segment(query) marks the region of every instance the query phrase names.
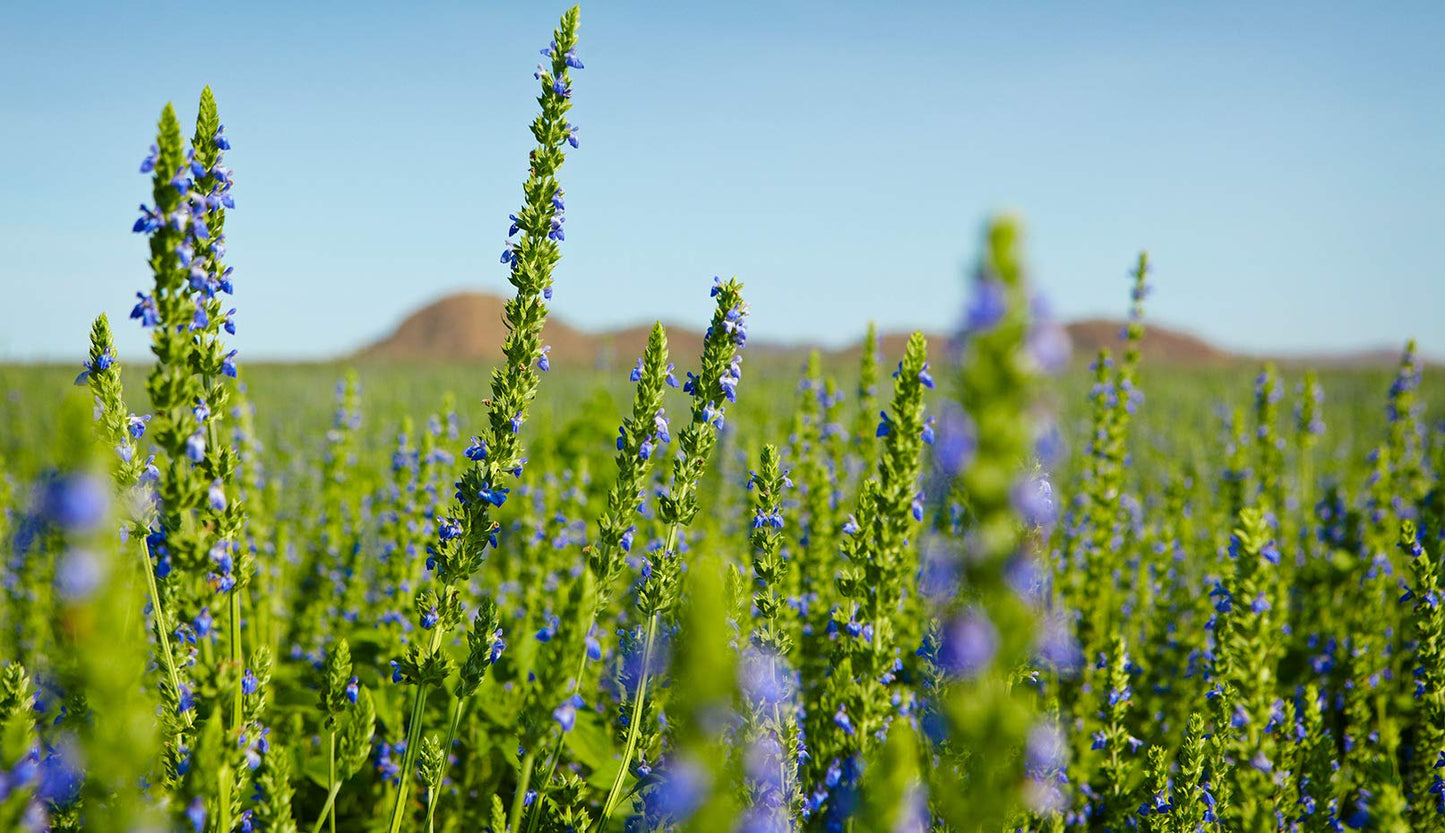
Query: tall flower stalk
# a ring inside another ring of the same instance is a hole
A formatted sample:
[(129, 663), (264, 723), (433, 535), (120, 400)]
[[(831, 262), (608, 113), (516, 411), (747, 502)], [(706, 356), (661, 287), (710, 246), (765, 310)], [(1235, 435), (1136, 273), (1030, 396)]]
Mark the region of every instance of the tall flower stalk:
[(417, 620), (424, 634), (396, 664), (398, 678), (416, 688), (406, 732), (406, 749), (389, 827), (391, 833), (399, 832), (405, 814), (428, 694), (448, 677), (451, 665), (443, 649), (445, 639), (464, 621), (461, 593), (485, 560), (487, 547), (495, 547), (500, 526), (492, 514), (507, 501), (512, 480), (520, 479), (526, 462), (520, 434), (530, 405), (536, 395), (540, 372), (549, 365), (540, 337), (552, 292), (552, 274), (560, 257), (565, 205), (557, 175), (565, 159), (564, 146), (577, 144), (575, 130), (567, 120), (572, 94), (571, 70), (583, 67), (576, 52), (579, 11), (575, 5), (563, 15), (550, 46), (541, 51), (550, 60), (538, 69), (540, 113), (531, 126), (538, 146), (531, 152), (522, 208), (514, 215), (502, 259), (516, 293), (505, 305), (506, 337), (502, 348), (506, 360), (491, 372), (492, 396), (486, 402), (487, 420), (467, 455), (471, 464), (457, 481), (454, 501), (441, 523), (428, 562), (433, 570), (433, 587), (417, 595)]

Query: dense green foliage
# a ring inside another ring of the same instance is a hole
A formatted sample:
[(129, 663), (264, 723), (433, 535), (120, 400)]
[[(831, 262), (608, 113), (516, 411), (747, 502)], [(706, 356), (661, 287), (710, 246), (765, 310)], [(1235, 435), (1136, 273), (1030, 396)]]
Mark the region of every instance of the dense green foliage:
[(1132, 299), (1118, 354), (1070, 362), (1064, 333), (1029, 287), (1019, 223), (1003, 217), (988, 225), (954, 344), (930, 344), (914, 333), (901, 355), (879, 356), (871, 329), (859, 359), (748, 359), (744, 285), (716, 278), (697, 318), (708, 326), (701, 356), (671, 354), (660, 324), (634, 367), (555, 371), (540, 337), (562, 248), (564, 146), (578, 147), (569, 111), (579, 15), (569, 11), (545, 50), (528, 176), (503, 260), (512, 289), (498, 366), (238, 366), (222, 332), (233, 332), (223, 230), (231, 179), (215, 100), (205, 91), (189, 150), (169, 105), (149, 159), (154, 208), (142, 208), (154, 284), (131, 316), (152, 329), (152, 357), (116, 357), (109, 321), (97, 318), (80, 380), (60, 367), (0, 367), (0, 829), (122, 831), (751, 831), (1445, 829), (1445, 608), (1441, 608), (1445, 434), (1424, 419), (1442, 407), (1407, 346), (1397, 370), (1312, 372), (1242, 365), (1189, 371), (1142, 362), (1150, 262), (1141, 255), (1119, 295)]

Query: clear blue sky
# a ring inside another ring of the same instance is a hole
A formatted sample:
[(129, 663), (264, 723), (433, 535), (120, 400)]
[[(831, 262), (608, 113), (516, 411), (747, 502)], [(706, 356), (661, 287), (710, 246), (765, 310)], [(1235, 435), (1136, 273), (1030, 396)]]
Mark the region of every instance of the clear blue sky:
[[(1158, 263), (1149, 315), (1240, 350), (1289, 351), (1396, 345), (1413, 333), (1428, 353), (1445, 355), (1445, 3), (1200, 3), (629, 3), (585, 2), (573, 115), (583, 142), (563, 170), (569, 211), (554, 312), (587, 328), (655, 319), (703, 322), (712, 274), (737, 274), (747, 283), (757, 337), (843, 343), (874, 318), (885, 328), (943, 328), (954, 322), (983, 219), (1008, 208), (1025, 217), (1032, 274), (1066, 317), (1121, 314), (1127, 298), (1126, 270), (1141, 247)], [(122, 353), (135, 359), (147, 337), (125, 314), (147, 280), (143, 241), (128, 230), (148, 187), (137, 169), (168, 99), (190, 120), (202, 85), (213, 85), (232, 144), (238, 206), (227, 222), (243, 359), (334, 357), (388, 331), (409, 310), (449, 290), (505, 288), (498, 252), (519, 199), (536, 93), (531, 73), (562, 3), (11, 3), (0, 26), (0, 359), (79, 359), (90, 319), (102, 309), (118, 320)]]

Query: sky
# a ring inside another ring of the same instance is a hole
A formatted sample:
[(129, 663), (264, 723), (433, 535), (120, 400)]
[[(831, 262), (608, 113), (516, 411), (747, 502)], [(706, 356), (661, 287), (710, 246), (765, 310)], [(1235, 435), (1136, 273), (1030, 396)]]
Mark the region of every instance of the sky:
[[(1294, 353), (1397, 346), (1413, 334), (1428, 355), (1445, 356), (1445, 3), (1350, 3), (592, 2), (584, 3), (572, 116), (582, 140), (561, 171), (569, 214), (553, 314), (593, 330), (654, 320), (705, 325), (713, 274), (743, 279), (755, 338), (845, 344), (865, 328), (946, 330), (956, 322), (985, 220), (1001, 210), (1023, 217), (1030, 277), (1063, 317), (1122, 316), (1128, 301), (1128, 269), (1143, 248), (1156, 264), (1147, 317), (1244, 352)], [(78, 2), (9, 4), (0, 25), (0, 360), (80, 360), (94, 315), (110, 314), (123, 361), (143, 355), (149, 334), (126, 318), (136, 292), (149, 286), (144, 238), (129, 231), (149, 184), (137, 171), (167, 100), (191, 122), (202, 86), (213, 86), (230, 141), (237, 207), (226, 219), (242, 359), (333, 359), (389, 332), (409, 311), (453, 290), (507, 290), (499, 253), (521, 193), (537, 92), (531, 73), (564, 6), (542, 3), (299, 3), (187, 4)]]

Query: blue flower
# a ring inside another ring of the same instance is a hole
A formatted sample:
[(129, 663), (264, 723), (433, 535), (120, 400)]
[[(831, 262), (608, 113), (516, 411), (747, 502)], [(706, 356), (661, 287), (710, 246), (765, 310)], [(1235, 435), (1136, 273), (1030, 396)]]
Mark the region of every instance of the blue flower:
[(133, 439), (140, 439), (144, 434), (152, 415), (138, 416), (134, 414), (130, 414), (127, 420), (127, 426), (128, 432)]
[(477, 462), (483, 461), (487, 458), (489, 449), (486, 443), (476, 436), (473, 436), (471, 445), (464, 452), (464, 456), (468, 459)]
[(893, 432), (893, 424), (889, 416), (886, 411), (880, 411), (880, 422), (875, 432), (875, 436), (880, 438), (890, 436)]
[(538, 368), (542, 371), (549, 371), (551, 366), (549, 358), (547, 354), (551, 350), (550, 345), (542, 347), (537, 363)]
[(231, 378), (237, 378), (237, 368), (235, 362), (235, 358), (237, 354), (237, 350), (233, 349), (223, 357), (221, 365), (221, 371), (224, 376)]
[(495, 664), (507, 646), (502, 629), (498, 628), (496, 631), (488, 653), (488, 663)]
[(989, 666), (998, 650), (999, 636), (997, 629), (981, 609), (970, 608), (957, 616), (944, 626), (939, 649), (939, 664), (945, 671), (960, 677), (973, 677), (981, 673)]
[(206, 824), (207, 816), (207, 812), (202, 798), (199, 795), (192, 800), (185, 813), (192, 825), (195, 833), (203, 833)]
[(574, 694), (565, 700), (552, 711), (552, 718), (557, 721), (564, 733), (571, 731), (575, 725), (577, 708), (586, 705), (580, 694)]
[(213, 137), (213, 141), (218, 149), (224, 151), (231, 149), (231, 145), (228, 140), (224, 135), (225, 125), (219, 125), (216, 132)]
[(583, 69), (584, 65), (578, 57), (574, 46), (566, 52), (564, 57), (566, 66), (575, 69)]
[(252, 669), (247, 668), (242, 679), (242, 690), (244, 695), (251, 695), (255, 694), (259, 686), (259, 681)]
[(965, 331), (972, 332), (986, 330), (996, 325), (1006, 313), (1007, 307), (1004, 287), (999, 281), (989, 278), (984, 278), (975, 283), (975, 294), (965, 314)]
[(78, 548), (67, 552), (56, 569), (55, 585), (60, 596), (68, 600), (79, 600), (87, 598), (100, 586), (105, 577), (105, 571), (102, 563), (92, 550)]
[(510, 490), (504, 487), (484, 487), (479, 490), (479, 498), (497, 507), (502, 506), (506, 500)]
[(151, 296), (137, 292), (136, 297), (141, 300), (133, 307), (129, 317), (133, 319), (139, 319), (144, 327), (150, 327), (161, 323), (155, 299)]
[(216, 511), (225, 511), (227, 504), (227, 500), (223, 482), (219, 479), (214, 479), (210, 485), (207, 493), (208, 503), (211, 508)]
[(420, 621), (421, 626), (427, 630), (434, 628), (438, 623), (440, 618), (437, 606), (433, 605), (422, 614)]
[(560, 625), (560, 620), (554, 613), (548, 613), (544, 618), (544, 622), (543, 627), (536, 632), (535, 637), (538, 641), (545, 642), (550, 642), (555, 636)]
[(229, 334), (236, 335), (236, 328), (234, 320), (234, 316), (237, 310), (234, 307), (226, 312), (223, 324), (223, 329)]
[(189, 436), (186, 441), (185, 457), (195, 463), (201, 462), (205, 455), (206, 446), (204, 432), (199, 430)]

